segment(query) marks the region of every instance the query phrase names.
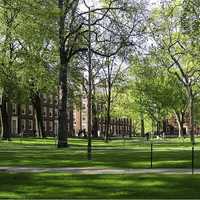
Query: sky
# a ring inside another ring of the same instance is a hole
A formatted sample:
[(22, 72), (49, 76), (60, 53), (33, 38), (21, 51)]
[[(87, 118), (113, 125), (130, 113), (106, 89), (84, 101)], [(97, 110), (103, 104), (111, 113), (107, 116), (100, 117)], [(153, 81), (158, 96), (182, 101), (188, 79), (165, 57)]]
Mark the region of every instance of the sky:
[[(93, 7), (98, 7), (99, 3), (99, 0), (85, 0), (85, 2), (89, 5)], [(148, 1), (150, 5), (150, 6), (154, 7), (158, 5), (159, 5), (161, 0), (148, 0)], [(80, 10), (85, 11), (87, 11), (88, 10), (83, 3), (82, 3), (80, 7)]]

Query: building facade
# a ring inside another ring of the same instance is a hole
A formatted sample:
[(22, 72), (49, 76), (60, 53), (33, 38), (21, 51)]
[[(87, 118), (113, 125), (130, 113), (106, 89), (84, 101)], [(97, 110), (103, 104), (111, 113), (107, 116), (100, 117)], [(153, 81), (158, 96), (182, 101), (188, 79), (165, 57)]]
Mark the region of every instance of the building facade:
[[(38, 123), (37, 125), (36, 111), (31, 103), (23, 104), (12, 103), (9, 107), (10, 113), (9, 111), (11, 122), (11, 136), (39, 136)], [(41, 97), (42, 114), (43, 120), (43, 124), (44, 132), (46, 136), (56, 136), (58, 133), (58, 115), (59, 111), (58, 102), (58, 96), (42, 94)], [(80, 106), (74, 106), (68, 109), (68, 130), (69, 136), (86, 136), (88, 123), (87, 110), (87, 98), (83, 97), (80, 102)], [(111, 136), (117, 136), (130, 135), (132, 131), (132, 124), (131, 120), (127, 119), (111, 119), (110, 128), (109, 133), (110, 131)], [(100, 117), (97, 121), (97, 128), (96, 133), (92, 136), (99, 137), (104, 137), (106, 129), (106, 118)]]
[[(39, 135), (39, 132), (36, 117), (36, 112), (32, 104), (22, 104), (12, 103), (11, 108), (10, 119), (11, 117), (11, 133), (14, 137), (15, 136), (23, 134), (25, 136), (35, 136)], [(43, 124), (44, 130), (46, 135), (51, 136), (57, 134), (58, 130), (58, 98), (57, 96), (49, 95), (45, 95), (45, 94), (41, 96)]]

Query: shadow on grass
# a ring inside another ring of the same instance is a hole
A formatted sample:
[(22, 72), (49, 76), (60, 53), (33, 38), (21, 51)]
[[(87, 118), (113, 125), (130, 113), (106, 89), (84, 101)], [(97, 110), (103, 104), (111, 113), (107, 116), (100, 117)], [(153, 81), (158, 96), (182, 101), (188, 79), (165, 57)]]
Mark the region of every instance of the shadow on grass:
[[(55, 146), (54, 141), (49, 139), (45, 141), (43, 140), (27, 139), (21, 143), (19, 140), (14, 141), (10, 143), (8, 142), (1, 142), (0, 147), (0, 166), (15, 166), (48, 167), (90, 167), (94, 166), (98, 167), (133, 168), (150, 168), (150, 148), (149, 144), (138, 143), (134, 145), (132, 144), (128, 144), (124, 147), (119, 145), (119, 141), (111, 142), (106, 145), (103, 141), (94, 141), (95, 147), (93, 147), (92, 161), (87, 161), (87, 149), (85, 145), (86, 140), (71, 139), (71, 143), (70, 148), (64, 149), (57, 149)], [(171, 144), (155, 144), (153, 150), (153, 168), (168, 168), (172, 167), (177, 168), (191, 168), (191, 150), (187, 143), (182, 144), (176, 143)], [(200, 150), (195, 150), (195, 166), (196, 168), (200, 167)], [(105, 147), (101, 146), (105, 144)]]
[[(136, 168), (150, 168), (150, 152), (137, 151), (135, 152), (131, 150), (127, 151), (116, 150), (111, 151), (109, 150), (107, 151), (95, 150), (92, 155), (93, 158), (91, 162), (87, 160), (87, 155), (86, 150), (68, 150), (55, 150), (51, 151), (47, 150), (35, 151), (27, 151), (23, 152), (19, 151), (12, 152), (0, 152), (0, 166), (30, 166), (53, 167), (86, 167), (90, 166), (103, 167)], [(189, 168), (191, 165), (191, 151), (175, 152), (163, 152), (154, 152), (153, 157), (153, 168), (166, 168), (171, 167), (180, 168), (178, 167)], [(199, 158), (200, 152), (196, 152), (197, 155), (195, 161), (195, 166), (196, 168), (200, 166), (200, 160)]]
[(158, 199), (162, 198), (174, 199), (199, 198), (200, 192), (197, 188), (200, 186), (200, 175), (193, 176), (189, 175), (124, 175), (72, 175), (61, 173), (52, 173), (28, 174), (22, 173), (20, 174), (0, 174), (0, 198), (9, 198), (13, 199), (16, 198), (23, 199), (21, 198), (32, 199), (82, 199), (125, 199), (144, 198)]

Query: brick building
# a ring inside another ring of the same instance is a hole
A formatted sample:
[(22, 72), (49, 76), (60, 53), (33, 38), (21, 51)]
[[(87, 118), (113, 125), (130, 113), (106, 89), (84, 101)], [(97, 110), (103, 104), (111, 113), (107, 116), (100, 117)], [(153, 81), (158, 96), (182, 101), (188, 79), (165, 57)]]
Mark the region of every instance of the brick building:
[[(32, 104), (22, 104), (12, 103), (11, 108), (11, 114), (10, 112), (11, 118), (11, 134), (14, 135), (18, 135), (23, 133), (24, 136), (29, 135), (33, 136), (38, 135), (38, 129), (36, 117), (36, 113), (34, 109)], [(57, 96), (49, 95), (42, 95), (42, 106), (43, 122), (44, 130), (46, 134), (47, 135), (52, 136), (57, 133), (58, 129), (58, 98)]]
[[(32, 104), (29, 103), (25, 104), (21, 104), (13, 103), (9, 106), (9, 110), (11, 122), (11, 136), (18, 136), (23, 134), (23, 136), (39, 136), (39, 132), (36, 117), (36, 112)], [(45, 135), (50, 136), (54, 136), (58, 134), (58, 96), (42, 94), (41, 96), (41, 100), (43, 120), (43, 124)], [(88, 122), (87, 113), (87, 98), (84, 96), (80, 102), (80, 106), (73, 106), (73, 108), (68, 110), (68, 129), (71, 136), (78, 136), (79, 131), (84, 129), (87, 133), (87, 126)], [(112, 136), (117, 136), (125, 134), (129, 135), (132, 130), (132, 124), (131, 120), (125, 119), (111, 119), (110, 132)], [(103, 136), (105, 133), (106, 119), (101, 117), (98, 121), (97, 128), (99, 133), (94, 136)]]

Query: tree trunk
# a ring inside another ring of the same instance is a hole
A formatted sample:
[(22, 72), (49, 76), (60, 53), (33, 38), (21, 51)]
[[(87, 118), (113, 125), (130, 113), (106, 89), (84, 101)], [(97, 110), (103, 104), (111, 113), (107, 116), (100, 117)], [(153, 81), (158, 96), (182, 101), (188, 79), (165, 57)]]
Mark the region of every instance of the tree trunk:
[(94, 137), (98, 137), (98, 120), (97, 113), (96, 98), (96, 90), (94, 82), (93, 83), (92, 85), (93, 87), (92, 103), (92, 136)]
[(9, 102), (6, 97), (4, 93), (3, 92), (2, 101), (2, 105), (1, 109), (2, 117), (3, 133), (3, 137), (2, 135), (3, 140), (10, 140), (11, 138), (11, 118), (9, 112)]
[(179, 138), (183, 136), (183, 131), (182, 127), (184, 127), (180, 124), (182, 124), (180, 120), (177, 120), (179, 132), (178, 138), (179, 136)]
[(106, 135), (105, 140), (107, 142), (109, 141), (110, 129), (110, 124), (111, 116), (110, 118), (111, 103), (111, 85), (110, 78), (108, 78), (108, 91), (107, 106), (107, 113), (106, 117), (107, 115), (106, 120), (106, 130), (105, 137)]
[(36, 118), (38, 127), (39, 135), (43, 138), (45, 138), (46, 137), (44, 128), (43, 123), (42, 109), (41, 100), (39, 92), (34, 93), (31, 97), (31, 100), (34, 108), (36, 112)]
[(184, 134), (183, 135), (184, 131), (184, 127), (183, 126), (184, 122), (184, 118), (185, 114), (183, 112), (179, 113), (175, 112), (176, 119), (178, 124), (179, 132), (179, 137), (182, 137)]
[(157, 124), (157, 135), (161, 134), (160, 133), (160, 121), (158, 119)]
[(57, 147), (59, 148), (66, 147), (68, 146), (68, 142), (67, 140), (68, 136), (67, 127), (67, 107), (66, 109), (67, 103), (67, 98), (68, 94), (67, 87), (67, 83), (68, 65), (67, 54), (65, 47), (65, 33), (64, 35), (65, 27), (64, 4), (64, 0), (58, 0), (58, 6), (60, 10), (59, 25), (59, 49), (60, 61), (59, 80), (59, 115), (58, 119), (59, 123), (58, 132), (58, 142)]
[(94, 137), (98, 137), (98, 123), (97, 112), (96, 107), (94, 103), (94, 102), (93, 100), (92, 111), (92, 122), (93, 120), (92, 125), (92, 136)]
[(191, 86), (187, 86), (187, 92), (189, 103), (189, 128), (190, 132), (189, 130), (191, 142), (194, 144), (195, 140), (194, 142), (194, 99), (193, 92)]
[(189, 104), (189, 108), (190, 122), (190, 132), (191, 142), (194, 143), (195, 142), (194, 139), (194, 112), (193, 108), (194, 106), (193, 97), (191, 93)]
[(129, 125), (129, 136), (131, 139), (132, 135), (132, 120), (130, 118)]
[(141, 137), (144, 137), (145, 132), (144, 123), (144, 117), (142, 112), (141, 115)]
[(70, 108), (69, 113), (70, 111), (69, 116), (69, 132), (71, 136), (75, 136), (74, 131), (74, 123), (73, 110), (73, 105), (70, 105)]
[(167, 132), (167, 120), (165, 118), (163, 121), (163, 133), (166, 134)]
[(109, 141), (110, 129), (110, 110), (109, 107), (107, 111), (106, 124), (105, 137), (105, 141), (108, 142)]
[(88, 106), (87, 104), (88, 110), (88, 150), (88, 160), (91, 160), (92, 158), (92, 141), (91, 136), (92, 138), (92, 87), (93, 89), (92, 84), (92, 63), (91, 46), (91, 11), (89, 6), (88, 15), (88, 28), (89, 32), (88, 45)]

